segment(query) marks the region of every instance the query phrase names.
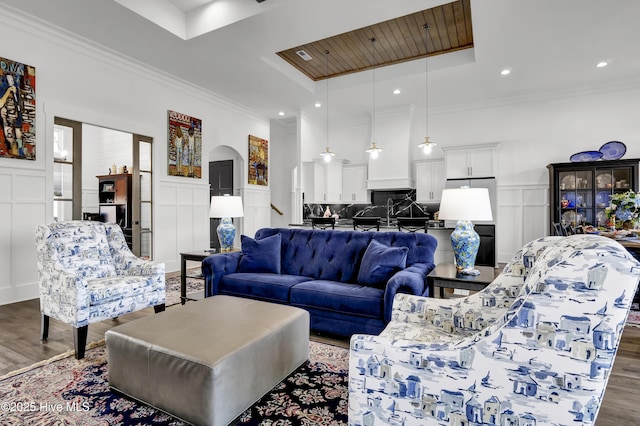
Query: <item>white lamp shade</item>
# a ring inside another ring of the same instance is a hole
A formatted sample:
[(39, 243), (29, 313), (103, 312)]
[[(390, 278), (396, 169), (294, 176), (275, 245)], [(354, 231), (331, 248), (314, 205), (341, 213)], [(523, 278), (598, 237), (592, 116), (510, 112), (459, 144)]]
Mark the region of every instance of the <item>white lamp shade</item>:
[(226, 195), (222, 196), (211, 196), (211, 203), (209, 217), (213, 218), (234, 217), (243, 217), (243, 211), (242, 200), (240, 196), (233, 196)]
[(447, 220), (492, 221), (493, 219), (488, 188), (456, 188), (454, 189), (444, 189), (442, 194), (438, 219)]

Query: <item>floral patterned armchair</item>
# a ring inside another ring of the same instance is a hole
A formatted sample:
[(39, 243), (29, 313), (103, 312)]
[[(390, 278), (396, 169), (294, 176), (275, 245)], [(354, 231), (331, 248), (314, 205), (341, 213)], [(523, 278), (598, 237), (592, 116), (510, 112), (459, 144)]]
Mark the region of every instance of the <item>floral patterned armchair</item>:
[(487, 424), (491, 425), (590, 424), (595, 422), (632, 299), (640, 277), (640, 264), (619, 244), (607, 238), (590, 235), (577, 235), (569, 237), (544, 237), (525, 245), (505, 267), (502, 273), (483, 291), (462, 299), (431, 299), (417, 296), (397, 295), (394, 301), (392, 320), (379, 336), (355, 335), (351, 338), (349, 381), (349, 425), (389, 424), (394, 425), (454, 425)]
[(70, 221), (36, 226), (37, 265), (39, 281), (40, 305), (42, 316), (42, 340), (48, 340), (49, 316), (74, 327), (74, 343), (77, 360), (84, 357), (88, 328), (89, 324), (112, 318), (153, 306), (156, 312), (164, 311), (165, 295), (165, 264), (137, 258), (129, 249), (122, 231), (117, 224), (88, 221)]

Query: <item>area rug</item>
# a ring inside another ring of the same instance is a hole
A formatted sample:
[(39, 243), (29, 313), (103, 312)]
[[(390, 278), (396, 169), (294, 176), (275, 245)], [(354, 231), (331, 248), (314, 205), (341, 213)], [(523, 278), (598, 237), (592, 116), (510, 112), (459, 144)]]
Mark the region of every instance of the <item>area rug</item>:
[[(166, 306), (171, 306), (180, 303), (180, 285), (181, 287), (180, 271), (175, 272), (170, 272), (165, 274), (166, 296)], [(200, 273), (200, 268), (198, 267), (187, 270), (187, 294), (203, 291), (204, 289), (204, 280), (189, 277), (189, 275), (196, 275)]]
[(626, 325), (637, 327), (640, 327), (640, 311), (638, 310), (631, 310), (627, 318)]
[[(85, 358), (79, 361), (71, 356), (27, 371), (0, 381), (0, 425), (36, 425), (40, 426), (67, 425), (183, 425), (184, 423), (161, 411), (113, 393), (109, 390), (106, 351), (104, 344), (87, 351)], [(239, 417), (237, 423), (243, 425), (342, 425), (347, 423), (348, 369), (348, 349), (310, 341), (310, 360), (298, 369)]]

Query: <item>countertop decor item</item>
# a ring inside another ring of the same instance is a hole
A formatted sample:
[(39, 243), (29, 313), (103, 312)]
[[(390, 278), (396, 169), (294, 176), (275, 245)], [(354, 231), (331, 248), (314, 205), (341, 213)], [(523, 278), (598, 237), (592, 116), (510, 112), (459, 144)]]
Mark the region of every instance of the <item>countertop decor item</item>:
[(476, 275), (480, 272), (474, 268), (476, 258), (480, 243), (480, 237), (474, 229), (472, 221), (489, 221), (493, 220), (488, 188), (475, 188), (464, 187), (460, 188), (443, 189), (439, 215), (439, 219), (458, 221), (454, 230), (451, 235), (451, 239), (457, 270), (464, 274)]
[(242, 200), (240, 196), (235, 196), (226, 195), (222, 196), (211, 196), (210, 218), (221, 218), (220, 223), (217, 228), (217, 233), (221, 248), (221, 252), (229, 252), (233, 250), (233, 244), (236, 233), (236, 229), (232, 222), (232, 217), (243, 217), (243, 211)]
[(601, 159), (606, 160), (617, 160), (623, 157), (626, 152), (626, 145), (619, 141), (611, 141), (602, 145), (599, 150), (603, 154)]

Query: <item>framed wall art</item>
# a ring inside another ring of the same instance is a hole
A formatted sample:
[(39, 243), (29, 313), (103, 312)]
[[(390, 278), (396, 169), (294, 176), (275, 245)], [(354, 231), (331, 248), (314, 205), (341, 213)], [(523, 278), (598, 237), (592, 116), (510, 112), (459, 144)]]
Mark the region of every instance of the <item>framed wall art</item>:
[(248, 184), (261, 185), (268, 186), (268, 141), (251, 135), (249, 135), (248, 143), (249, 147)]
[(202, 125), (201, 120), (188, 115), (168, 110), (168, 176), (181, 176), (195, 178), (201, 178), (202, 146)]
[(0, 157), (35, 160), (36, 156), (36, 129), (35, 125), (36, 109), (35, 98), (36, 76), (35, 67), (12, 60), (0, 57)]

